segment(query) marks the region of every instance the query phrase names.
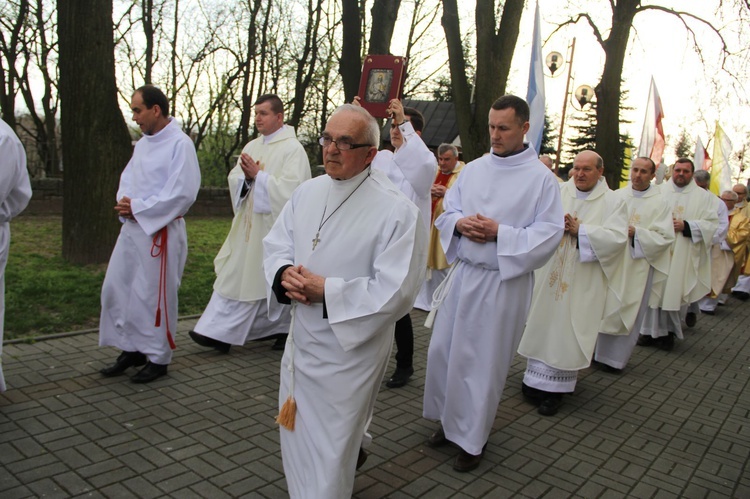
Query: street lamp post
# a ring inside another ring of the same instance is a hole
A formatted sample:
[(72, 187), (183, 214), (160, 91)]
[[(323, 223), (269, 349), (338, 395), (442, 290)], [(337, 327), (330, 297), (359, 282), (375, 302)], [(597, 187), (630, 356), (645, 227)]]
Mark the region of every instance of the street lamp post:
[[(558, 174), (559, 167), (562, 147), (562, 143), (567, 106), (568, 98), (569, 100), (570, 85), (572, 78), (572, 70), (576, 39), (574, 36), (570, 48), (570, 57), (568, 61), (568, 74), (566, 84), (560, 128), (558, 139), (558, 144), (555, 161), (554, 170), (555, 174)], [(552, 71), (551, 66), (549, 71)]]

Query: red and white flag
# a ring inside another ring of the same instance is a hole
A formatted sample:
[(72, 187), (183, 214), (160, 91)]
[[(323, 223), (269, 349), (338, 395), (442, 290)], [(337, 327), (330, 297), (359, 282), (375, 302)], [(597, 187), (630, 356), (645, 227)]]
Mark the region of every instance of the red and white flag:
[(652, 77), (640, 144), (638, 150), (638, 157), (649, 157), (653, 160), (654, 164), (659, 165), (662, 159), (665, 145), (665, 138), (662, 125), (662, 120), (664, 116), (662, 105), (654, 79)]
[(696, 144), (694, 156), (694, 166), (697, 171), (697, 169), (710, 170), (711, 168), (711, 161), (707, 151), (704, 146), (699, 136), (696, 139)]

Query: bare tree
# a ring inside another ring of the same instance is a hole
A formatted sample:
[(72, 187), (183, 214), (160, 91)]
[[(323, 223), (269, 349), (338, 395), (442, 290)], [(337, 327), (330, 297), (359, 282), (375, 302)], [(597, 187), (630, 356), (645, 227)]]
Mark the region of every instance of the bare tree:
[(16, 66), (23, 45), (22, 40), (24, 33), (24, 28), (29, 12), (29, 0), (21, 0), (17, 2), (8, 2), (5, 9), (0, 12), (0, 57), (0, 110), (2, 114), (2, 119), (14, 129), (16, 125), (15, 112), (15, 101), (17, 94), (17, 88), (18, 74)]
[[(57, 131), (58, 94), (57, 89), (57, 40), (55, 35), (56, 23), (56, 11), (51, 8), (48, 12), (42, 0), (36, 0), (30, 11), (29, 30), (22, 52), (24, 60), (22, 71), (18, 74), (18, 85), (34, 127), (25, 131), (33, 138), (42, 166), (42, 171), (33, 174), (58, 175), (59, 153)], [(43, 89), (41, 98), (32, 91), (32, 81)], [(41, 116), (37, 111), (37, 105), (41, 105), (42, 111)]]
[(472, 85), (468, 80), (456, 0), (443, 0), (443, 14), (442, 21), (447, 43), (453, 96), (464, 158), (468, 161), (478, 157), (488, 150), (489, 144), (487, 122), (487, 117), (491, 104), (496, 98), (504, 94), (513, 54), (517, 41), (524, 0), (505, 0), (497, 30), (494, 0), (477, 0), (475, 13), (476, 25), (476, 75), (474, 85), (474, 98), (472, 102)]
[[(623, 69), (631, 30), (636, 16), (646, 12), (660, 12), (677, 18), (682, 24), (702, 60), (703, 56), (698, 43), (698, 36), (693, 28), (694, 23), (707, 27), (717, 36), (722, 46), (721, 53), (722, 60), (729, 55), (728, 47), (720, 31), (711, 22), (691, 13), (656, 4), (642, 5), (641, 0), (610, 0), (607, 4), (611, 10), (610, 26), (606, 29), (601, 29), (587, 12), (578, 13), (557, 26), (556, 31), (567, 25), (575, 24), (580, 20), (585, 20), (590, 26), (595, 37), (605, 54), (605, 60), (601, 78), (595, 89), (597, 100), (596, 152), (601, 156), (607, 166), (604, 173), (610, 186), (619, 185), (622, 167), (622, 163), (619, 158), (619, 118)], [(750, 6), (746, 0), (744, 6), (739, 6), (739, 10)], [(602, 34), (608, 32), (607, 38)]]
[(62, 139), (65, 162), (63, 229), (63, 258), (74, 263), (102, 263), (108, 260), (117, 234), (118, 224), (113, 209), (119, 175), (131, 155), (131, 141), (119, 106), (115, 74), (112, 11), (112, 0), (78, 0), (58, 2), (58, 26)]

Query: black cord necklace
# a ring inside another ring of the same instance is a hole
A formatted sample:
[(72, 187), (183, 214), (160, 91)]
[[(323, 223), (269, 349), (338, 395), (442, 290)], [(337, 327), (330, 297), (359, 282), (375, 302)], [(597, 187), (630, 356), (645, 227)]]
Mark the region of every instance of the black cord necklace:
[[(321, 221), (315, 237), (312, 241), (312, 250), (314, 251), (316, 247), (321, 240), (319, 237), (320, 231), (324, 225), (338, 210), (361, 186), (367, 179), (370, 175), (371, 171), (369, 171), (365, 177), (349, 195), (338, 205), (328, 217), (325, 217), (327, 209), (327, 201), (325, 206), (324, 211), (321, 217)], [(329, 190), (330, 193), (330, 187)]]

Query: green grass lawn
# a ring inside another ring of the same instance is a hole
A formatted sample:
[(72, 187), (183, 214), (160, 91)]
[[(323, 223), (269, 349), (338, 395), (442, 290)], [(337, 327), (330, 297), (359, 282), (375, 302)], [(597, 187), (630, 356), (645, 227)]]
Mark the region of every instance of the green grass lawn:
[[(62, 218), (58, 216), (23, 216), (11, 221), (11, 236), (10, 253), (5, 275), (5, 339), (32, 336), (97, 327), (100, 313), (100, 291), (107, 265), (75, 265), (65, 262), (61, 255)], [(211, 295), (214, 276), (213, 261), (231, 225), (231, 218), (202, 218), (188, 217), (187, 221), (189, 252), (179, 294), (179, 315), (201, 314)]]

